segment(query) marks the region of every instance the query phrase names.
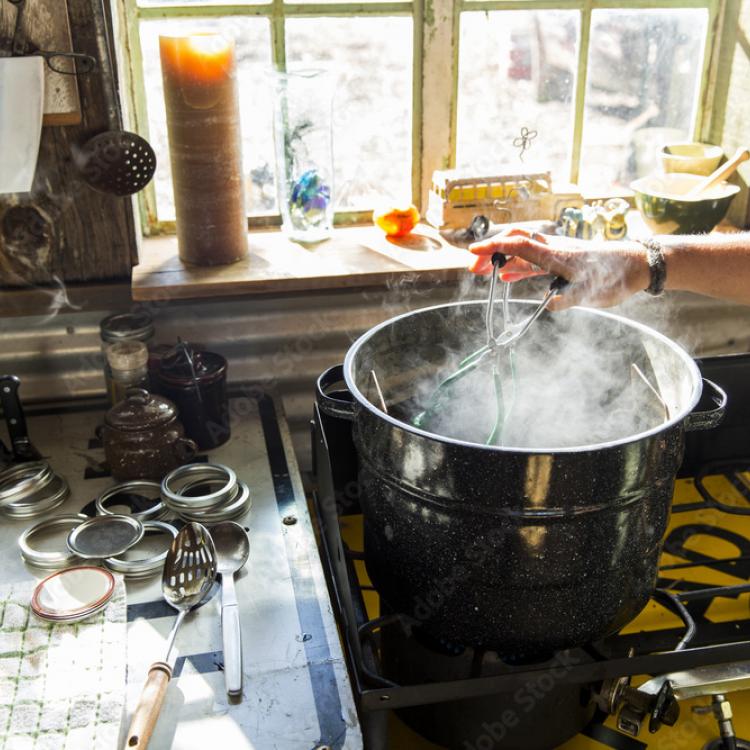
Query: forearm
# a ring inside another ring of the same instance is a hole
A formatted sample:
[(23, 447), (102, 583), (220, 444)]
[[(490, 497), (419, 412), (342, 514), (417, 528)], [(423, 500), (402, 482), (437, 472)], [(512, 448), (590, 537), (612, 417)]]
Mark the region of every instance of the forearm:
[(750, 233), (735, 233), (737, 234), (681, 236), (664, 235), (656, 238), (664, 247), (667, 272), (666, 289), (690, 291), (717, 298), (721, 298), (750, 305)]

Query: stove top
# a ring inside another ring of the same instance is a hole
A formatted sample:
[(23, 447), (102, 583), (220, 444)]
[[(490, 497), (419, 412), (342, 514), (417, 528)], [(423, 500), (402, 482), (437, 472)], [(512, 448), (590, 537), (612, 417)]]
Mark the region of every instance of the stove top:
[[(325, 747), (335, 750), (360, 750), (362, 745), (346, 669), (330, 607), (290, 435), (279, 402), (250, 385), (245, 392), (238, 386), (229, 405), (233, 416), (232, 440), (198, 459), (230, 465), (251, 488), (253, 505), (239, 521), (248, 529), (251, 548), (248, 563), (236, 579), (243, 642), (244, 694), (241, 701), (229, 701), (225, 687), (220, 619), (220, 596), (214, 595), (181, 626), (176, 647), (178, 655), (173, 678), (150, 744), (151, 750), (191, 750), (214, 747), (290, 750)], [(114, 482), (103, 465), (104, 451), (94, 432), (107, 407), (99, 401), (28, 409), (29, 434), (41, 452), (70, 483), (71, 497), (53, 514), (78, 513)], [(162, 598), (160, 576), (127, 581), (127, 710), (134, 710), (151, 663), (165, 654), (165, 643), (176, 613)], [(33, 521), (3, 519), (0, 523), (0, 561), (4, 584), (45, 577), (49, 572), (25, 566), (18, 553), (17, 538)], [(130, 721), (121, 722), (122, 746)], [(0, 715), (6, 697), (0, 686)], [(4, 726), (0, 720), (0, 747), (3, 743)]]
[[(720, 430), (689, 437), (685, 462), (675, 488), (672, 515), (661, 560), (657, 593), (640, 615), (612, 638), (559, 654), (548, 664), (508, 664), (493, 654), (459, 649), (451, 653), (451, 645), (428, 643), (418, 635), (404, 636), (405, 619), (385, 610), (367, 576), (362, 549), (362, 519), (340, 463), (328, 460), (349, 450), (336, 425), (326, 431), (319, 413), (313, 419), (317, 477), (316, 510), (322, 534), (324, 565), (333, 594), (368, 749), (421, 750), (446, 746), (466, 750), (525, 746), (511, 741), (514, 720), (534, 717), (524, 732), (573, 717), (584, 730), (562, 744), (537, 738), (535, 746), (573, 750), (657, 748), (693, 749), (745, 747), (733, 739), (719, 740), (720, 727), (750, 740), (750, 677), (750, 459), (741, 457), (750, 451), (750, 356), (707, 359), (700, 367), (729, 391), (728, 418)], [(472, 723), (470, 716), (477, 702), (494, 700), (504, 707), (489, 721)], [(412, 728), (442, 742), (432, 744)]]

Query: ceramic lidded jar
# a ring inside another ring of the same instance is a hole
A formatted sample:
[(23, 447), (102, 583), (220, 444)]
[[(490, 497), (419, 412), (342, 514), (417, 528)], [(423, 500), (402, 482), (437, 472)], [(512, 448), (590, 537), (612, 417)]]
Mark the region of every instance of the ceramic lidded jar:
[(118, 480), (145, 479), (160, 481), (170, 471), (194, 458), (198, 449), (194, 441), (185, 438), (183, 424), (178, 420), (176, 406), (167, 399), (154, 395), (143, 389), (131, 389), (124, 400), (112, 407), (105, 416), (105, 422), (98, 433), (103, 442), (106, 458), (114, 478)]

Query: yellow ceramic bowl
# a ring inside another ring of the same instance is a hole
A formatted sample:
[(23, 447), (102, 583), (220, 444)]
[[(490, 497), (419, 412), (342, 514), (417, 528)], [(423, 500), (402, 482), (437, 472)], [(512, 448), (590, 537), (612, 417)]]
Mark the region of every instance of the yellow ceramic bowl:
[(664, 173), (687, 173), (701, 175), (709, 175), (717, 168), (724, 154), (722, 147), (707, 144), (691, 142), (667, 144), (660, 150), (660, 158)]
[(733, 197), (741, 190), (738, 186), (725, 182), (715, 186), (700, 198), (685, 198), (686, 194), (705, 178), (701, 175), (683, 174), (676, 173), (646, 177), (633, 182), (630, 187), (634, 191), (636, 204), (646, 224), (654, 233), (665, 234), (689, 234), (710, 232), (725, 216)]

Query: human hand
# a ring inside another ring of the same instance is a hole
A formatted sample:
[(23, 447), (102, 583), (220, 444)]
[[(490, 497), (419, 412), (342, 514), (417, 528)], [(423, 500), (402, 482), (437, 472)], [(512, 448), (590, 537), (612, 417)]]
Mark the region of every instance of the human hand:
[(499, 272), (501, 281), (513, 282), (538, 275), (551, 274), (562, 277), (570, 282), (563, 292), (554, 296), (548, 309), (559, 310), (580, 304), (598, 307), (608, 307), (618, 304), (649, 285), (650, 276), (645, 248), (639, 243), (627, 241), (592, 241), (533, 233), (517, 227), (470, 246), (469, 250), (477, 256), (469, 269), (476, 274), (489, 274), (493, 267), (491, 258), (494, 253), (501, 253), (509, 259)]

